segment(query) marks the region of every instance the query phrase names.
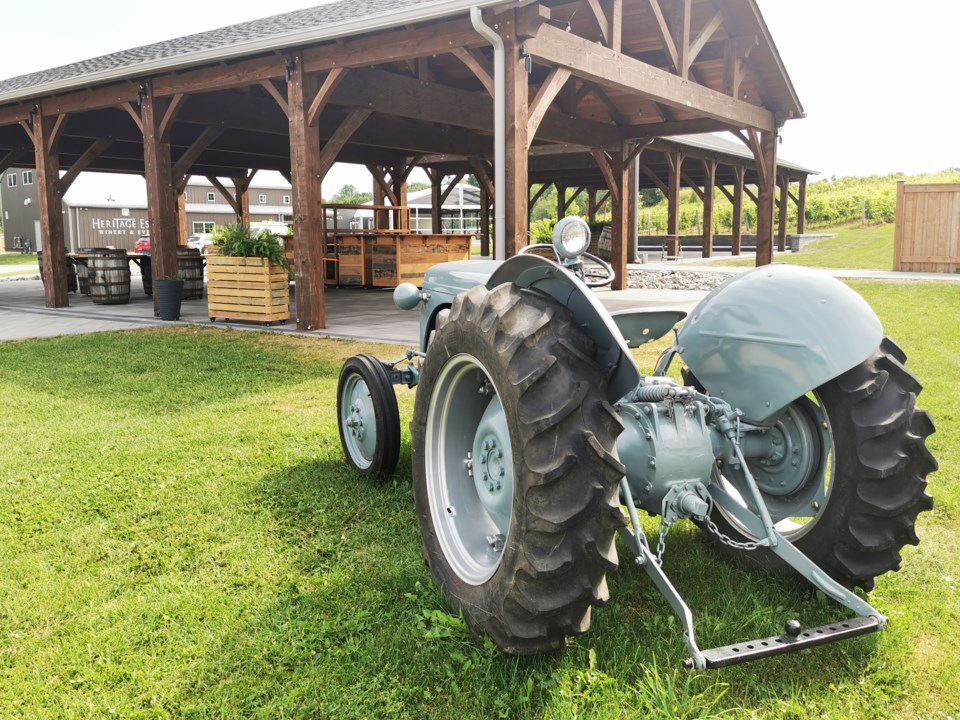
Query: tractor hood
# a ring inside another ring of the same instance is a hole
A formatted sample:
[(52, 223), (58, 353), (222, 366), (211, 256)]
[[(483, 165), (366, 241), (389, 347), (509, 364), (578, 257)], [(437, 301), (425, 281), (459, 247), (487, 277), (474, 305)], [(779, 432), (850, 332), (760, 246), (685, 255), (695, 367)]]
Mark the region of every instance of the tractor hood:
[(499, 267), (503, 265), (503, 261), (487, 260), (465, 260), (438, 264), (430, 268), (425, 275), (422, 288), (425, 293), (441, 293), (453, 297), (478, 285), (486, 285), (487, 281)]

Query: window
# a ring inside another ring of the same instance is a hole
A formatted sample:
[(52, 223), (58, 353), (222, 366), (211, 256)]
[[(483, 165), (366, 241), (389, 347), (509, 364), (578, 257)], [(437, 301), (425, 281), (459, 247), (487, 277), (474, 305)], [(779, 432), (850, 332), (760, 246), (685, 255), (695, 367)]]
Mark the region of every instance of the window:
[(215, 229), (215, 223), (211, 221), (194, 221), (192, 224), (192, 234), (213, 234)]
[(262, 204), (266, 204), (267, 200), (267, 198), (266, 194), (259, 194), (259, 203)]
[(284, 195), (283, 198), (283, 204), (288, 205), (290, 204), (291, 200), (291, 196), (289, 195)]
[(17, 177), (16, 173), (11, 173), (7, 175), (7, 183), (8, 187), (17, 187)]
[(215, 202), (216, 198), (215, 193), (213, 192), (208, 192), (207, 195), (207, 201), (210, 202)]
[(22, 176), (22, 183), (24, 186), (33, 184), (33, 171), (31, 170), (29, 171), (23, 171)]

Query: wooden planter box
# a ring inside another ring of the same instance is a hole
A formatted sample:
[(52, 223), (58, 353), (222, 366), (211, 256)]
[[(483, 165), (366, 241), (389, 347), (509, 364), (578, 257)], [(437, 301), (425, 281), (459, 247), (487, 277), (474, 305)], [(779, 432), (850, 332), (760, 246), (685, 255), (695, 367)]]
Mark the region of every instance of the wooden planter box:
[(289, 279), (287, 271), (281, 266), (261, 258), (232, 257), (217, 255), (207, 255), (207, 278), (208, 314), (211, 321), (220, 318), (227, 320), (241, 320), (267, 323), (286, 322), (289, 318)]

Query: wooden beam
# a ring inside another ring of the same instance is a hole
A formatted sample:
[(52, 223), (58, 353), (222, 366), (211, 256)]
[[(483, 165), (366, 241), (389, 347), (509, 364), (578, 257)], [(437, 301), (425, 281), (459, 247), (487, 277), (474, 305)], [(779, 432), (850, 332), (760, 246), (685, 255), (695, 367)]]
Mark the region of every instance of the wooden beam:
[(659, 0), (647, 0), (651, 12), (655, 21), (654, 28), (657, 32), (668, 59), (675, 71), (679, 74), (681, 66), (679, 54), (670, 29), (662, 10)]
[(714, 193), (716, 177), (717, 161), (710, 159), (702, 159), (702, 163), (704, 171), (704, 185), (701, 197), (703, 205), (702, 228), (702, 257), (707, 258), (712, 257), (714, 236)]
[(452, 191), (463, 178), (464, 174), (460, 174), (453, 176), (454, 179), (449, 183), (446, 188), (441, 191), (439, 199), (441, 207), (449, 197)]
[(690, 46), (691, 10), (692, 0), (675, 0), (672, 5), (673, 13), (671, 20), (671, 30), (679, 64), (678, 73), (683, 80), (687, 80), (689, 76), (690, 58)]
[(394, 205), (398, 205), (398, 199), (393, 190), (391, 184), (387, 181), (384, 167), (368, 165), (367, 169), (371, 174), (376, 186), (380, 188), (385, 198), (390, 200), (390, 204)]
[(736, 126), (772, 131), (776, 125), (773, 113), (766, 109), (740, 101), (704, 86), (688, 82), (671, 74), (548, 25), (544, 25), (537, 36), (525, 42), (526, 51), (532, 56), (547, 63), (571, 69), (575, 76), (632, 94), (637, 94), (679, 109)]
[(604, 42), (609, 47), (611, 44), (611, 27), (604, 10), (601, 5), (599, 0), (586, 0), (593, 16), (596, 21)]
[(228, 190), (220, 181), (216, 176), (206, 176), (206, 178), (215, 188), (221, 196), (230, 205), (238, 219), (242, 217), (242, 208), (235, 195)]
[(776, 191), (777, 139), (777, 132), (761, 132), (757, 144), (758, 149), (757, 162), (758, 170), (762, 167), (761, 181), (758, 186), (757, 215), (757, 233), (756, 266), (769, 265), (772, 261), (772, 251), (774, 206)]
[(173, 123), (179, 111), (182, 107), (186, 100), (186, 95), (182, 93), (176, 93), (170, 99), (159, 126), (159, 131), (164, 139), (169, 138)]
[(324, 145), (320, 153), (318, 169), (321, 177), (326, 175), (336, 161), (337, 157), (349, 139), (370, 115), (372, 110), (357, 108), (350, 112), (347, 117), (340, 125), (335, 133)]
[(48, 145), (47, 152), (53, 152), (57, 145), (67, 122), (69, 119), (69, 114), (59, 114), (54, 117), (54, 122), (46, 141)]
[(612, 0), (611, 23), (611, 34), (610, 45), (611, 49), (618, 53), (622, 52), (623, 14), (623, 0)]
[(806, 202), (807, 176), (802, 176), (799, 181), (798, 197), (796, 203), (798, 211), (797, 216), (797, 233), (801, 235), (805, 233), (805, 218)]
[(779, 196), (777, 202), (778, 219), (777, 230), (777, 250), (783, 253), (786, 249), (787, 221), (788, 207), (788, 180), (786, 176), (780, 175), (777, 179), (777, 183), (779, 190)]
[(617, 106), (609, 97), (604, 90), (604, 89), (594, 83), (585, 83), (584, 86), (589, 89), (590, 93), (600, 101), (605, 107), (610, 115), (612, 120), (619, 126), (629, 126), (630, 122), (623, 114)]
[(540, 125), (550, 106), (563, 86), (571, 75), (571, 70), (564, 68), (553, 68), (539, 89), (530, 106), (527, 117), (527, 135), (528, 149), (533, 140)]
[(306, 74), (302, 56), (297, 55), (287, 87), (288, 94), (290, 141), (290, 162), (292, 181), (292, 199), (295, 260), (297, 327), (302, 332), (326, 327), (324, 295), (325, 214), (322, 204), (322, 191), (321, 152), (319, 131), (309, 125), (309, 106), (319, 89), (317, 79)]
[(744, 193), (748, 196), (750, 200), (756, 204), (760, 203), (759, 202), (758, 195), (752, 190), (748, 186), (744, 185)]
[(538, 190), (534, 195), (529, 201), (529, 206), (530, 208), (534, 207), (538, 200), (548, 191), (552, 184), (547, 183), (543, 183)]
[(617, 170), (612, 159), (605, 154), (602, 150), (594, 149), (591, 152), (603, 176), (615, 207), (621, 200), (619, 193), (622, 191), (616, 174)]
[(43, 249), (44, 289), (45, 306), (52, 308), (69, 306), (61, 189), (59, 173), (59, 158), (57, 152), (57, 128), (62, 126), (56, 118), (36, 115), (33, 122), (33, 135), (35, 143), (35, 160), (38, 197), (40, 228)]
[[(151, 239), (151, 257), (153, 277), (157, 279), (174, 278), (179, 272), (177, 254), (179, 232), (176, 199), (173, 191), (174, 183), (169, 134), (169, 123), (164, 127), (163, 118), (170, 118), (169, 110), (173, 103), (172, 99), (155, 97), (149, 81), (145, 81), (146, 92), (142, 99), (141, 112), (143, 131), (144, 172), (147, 188), (148, 215)], [(154, 293), (154, 315), (159, 316), (158, 297)]]
[(452, 54), (471, 70), (484, 87), (490, 96), (494, 96), (495, 92), (494, 81), (493, 76), (484, 59), (480, 56), (476, 52), (466, 48), (459, 47), (452, 50)]
[(24, 148), (16, 148), (7, 152), (0, 160), (0, 174), (3, 173), (27, 155), (29, 151)]
[(669, 186), (661, 180), (659, 176), (643, 163), (639, 163), (639, 170), (655, 184), (665, 196), (669, 195)]
[(328, 104), (333, 93), (340, 84), (346, 75), (347, 71), (345, 68), (334, 68), (327, 75), (316, 96), (311, 102), (308, 112), (308, 121), (311, 126), (317, 125), (320, 115)]
[(669, 151), (664, 154), (669, 169), (667, 197), (668, 203), (667, 235), (679, 236), (679, 200), (683, 158), (683, 154), (678, 151)]
[(259, 83), (276, 102), (284, 114), (289, 118), (289, 108), (286, 97), (284, 97), (274, 83), (272, 79), (262, 79)]
[(717, 12), (707, 23), (690, 44), (688, 60), (688, 67), (694, 63), (706, 44), (711, 38), (723, 25), (723, 17), (721, 13)]
[(681, 171), (681, 178), (683, 182), (687, 184), (687, 186), (691, 188), (700, 200), (703, 201), (704, 197), (704, 194), (697, 183), (686, 174), (685, 172)]
[(611, 265), (614, 271), (614, 279), (610, 290), (622, 290), (627, 288), (627, 246), (631, 232), (628, 227), (629, 213), (627, 194), (629, 183), (628, 173), (629, 163), (625, 162), (631, 151), (629, 144), (625, 142), (619, 151), (610, 160), (610, 169), (612, 176), (610, 191), (612, 203), (611, 244)]
[(143, 125), (140, 113), (130, 102), (123, 102), (118, 107), (126, 112), (133, 121), (142, 135), (143, 132)]
[(733, 207), (732, 230), (732, 239), (731, 254), (738, 257), (741, 253), (742, 243), (742, 207), (743, 203), (745, 168), (741, 165), (737, 165), (733, 168), (735, 176), (735, 181), (732, 201)]
[(180, 157), (173, 166), (173, 177), (175, 182), (180, 178), (186, 175), (190, 169), (204, 151), (219, 137), (223, 134), (225, 127), (221, 124), (214, 124), (206, 127), (197, 138)]
[(492, 180), (490, 176), (490, 172), (484, 160), (478, 157), (470, 157), (469, 162), (480, 185), (487, 195), (492, 201), (495, 197), (495, 188)]
[[(490, 133), (493, 128), (493, 99), (482, 94), (467, 92), (440, 85), (424, 85), (415, 79), (382, 70), (364, 68), (352, 71), (350, 83), (337, 89), (331, 102), (339, 106), (368, 108), (385, 115), (455, 126)], [(621, 141), (621, 132), (609, 124), (571, 117), (557, 112), (547, 112), (537, 130), (538, 139), (587, 147), (618, 148)]]
[(102, 138), (95, 141), (68, 170), (60, 179), (60, 193), (64, 195), (80, 173), (87, 169), (92, 162), (114, 143), (113, 138)]

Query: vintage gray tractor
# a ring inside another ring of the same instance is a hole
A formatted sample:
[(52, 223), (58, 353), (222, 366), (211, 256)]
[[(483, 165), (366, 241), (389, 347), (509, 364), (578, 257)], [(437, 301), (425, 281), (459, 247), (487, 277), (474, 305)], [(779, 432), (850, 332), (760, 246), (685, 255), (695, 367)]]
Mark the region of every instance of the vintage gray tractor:
[[(346, 459), (361, 473), (383, 477), (395, 469), (401, 439), (394, 384), (417, 385), (412, 431), (413, 492), (426, 561), (450, 605), (509, 654), (553, 651), (590, 626), (591, 609), (608, 601), (606, 574), (618, 566), (617, 532), (681, 619), (690, 655), (686, 665), (700, 669), (728, 665), (879, 630), (887, 619), (851, 588), (873, 589), (875, 577), (900, 566), (900, 548), (918, 542), (914, 527), (918, 513), (932, 507), (925, 476), (937, 467), (924, 442), (934, 430), (931, 418), (915, 404), (921, 385), (904, 366), (905, 354), (883, 334), (878, 318), (858, 294), (827, 275), (788, 265), (765, 266), (736, 276), (708, 295), (677, 330), (683, 310), (640, 309), (609, 313), (583, 281), (589, 230), (582, 220), (566, 217), (554, 230), (556, 261), (524, 253), (504, 262), (475, 260), (437, 265), (426, 274), (422, 290), (407, 284), (394, 291), (395, 304), (407, 310), (420, 306), (421, 346), (392, 363), (361, 354), (345, 362), (338, 385), (338, 424)], [(697, 646), (691, 612), (660, 566), (668, 530), (680, 518), (692, 520), (724, 554), (752, 558), (770, 568), (791, 568), (856, 616), (809, 629), (790, 619), (782, 634), (704, 651)], [(640, 373), (629, 350), (675, 329), (675, 340), (647, 376)], [(659, 535), (651, 544), (640, 525), (638, 510), (660, 517)], [(667, 376), (677, 355), (684, 363), (682, 384)]]

